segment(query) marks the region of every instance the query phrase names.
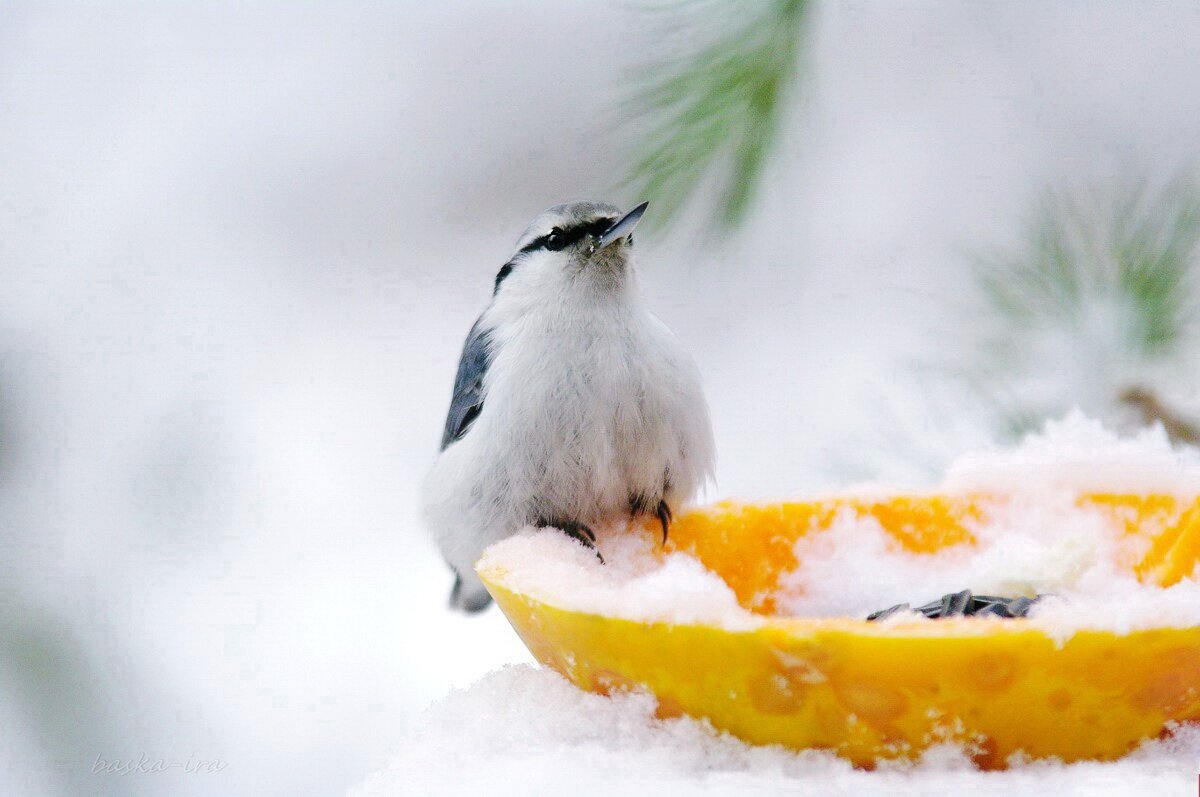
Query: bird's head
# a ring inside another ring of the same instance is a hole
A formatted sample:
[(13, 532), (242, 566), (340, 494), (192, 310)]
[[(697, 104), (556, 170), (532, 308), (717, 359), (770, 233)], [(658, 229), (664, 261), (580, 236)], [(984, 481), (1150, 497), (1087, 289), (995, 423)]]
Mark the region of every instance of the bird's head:
[(517, 250), (497, 275), (495, 293), (510, 289), (533, 290), (548, 286), (570, 286), (587, 290), (616, 289), (625, 283), (629, 270), (633, 240), (632, 233), (648, 206), (645, 201), (625, 214), (606, 202), (576, 201), (549, 208), (532, 221), (518, 241)]

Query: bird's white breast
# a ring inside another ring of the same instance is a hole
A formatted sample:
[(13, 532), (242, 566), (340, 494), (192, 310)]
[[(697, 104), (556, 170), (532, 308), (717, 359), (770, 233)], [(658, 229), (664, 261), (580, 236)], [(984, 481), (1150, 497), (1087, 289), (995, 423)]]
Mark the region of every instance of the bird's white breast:
[[(711, 457), (707, 441), (688, 441), (698, 424), (707, 432), (706, 410), (690, 360), (663, 325), (640, 305), (627, 299), (623, 301), (597, 302), (586, 306), (548, 305), (497, 325), (494, 357), (486, 382), (486, 410), (468, 437), (477, 435), (495, 469), (490, 478), (513, 502), (528, 508), (527, 522), (573, 519), (591, 523), (628, 509), (631, 494), (640, 493), (657, 500), (669, 478), (678, 493), (690, 494), (703, 479)], [(688, 446), (704, 462), (688, 463)]]

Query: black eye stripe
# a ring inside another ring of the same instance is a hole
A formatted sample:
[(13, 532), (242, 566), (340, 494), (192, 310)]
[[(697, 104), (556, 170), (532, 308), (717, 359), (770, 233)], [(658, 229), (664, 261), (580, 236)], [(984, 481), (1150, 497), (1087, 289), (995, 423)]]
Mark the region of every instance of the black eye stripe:
[[(549, 233), (534, 240), (519, 250), (518, 255), (549, 248), (547, 244), (552, 234), (560, 237), (562, 241), (555, 241), (555, 250), (561, 249), (567, 246), (580, 241), (589, 234), (600, 235), (615, 223), (616, 218), (603, 217), (590, 222), (576, 225), (564, 229), (556, 227)], [(516, 266), (518, 262), (515, 258), (504, 264), (497, 274), (494, 285), (493, 296), (498, 293), (502, 284), (508, 277)]]
[(617, 220), (614, 218), (600, 218), (587, 223), (577, 224), (567, 227), (557, 227), (547, 234), (535, 239), (525, 246), (521, 248), (520, 253), (527, 253), (542, 249), (550, 249), (551, 236), (556, 236), (554, 249), (561, 249), (578, 242), (589, 235), (600, 235), (610, 227)]
[(589, 231), (592, 234), (599, 236), (610, 228), (617, 220), (616, 218), (602, 218), (591, 223)]

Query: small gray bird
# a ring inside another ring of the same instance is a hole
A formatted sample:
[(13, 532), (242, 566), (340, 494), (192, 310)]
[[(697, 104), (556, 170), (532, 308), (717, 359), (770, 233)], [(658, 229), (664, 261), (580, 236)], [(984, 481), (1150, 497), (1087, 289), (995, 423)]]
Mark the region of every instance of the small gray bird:
[(692, 497), (711, 476), (714, 452), (710, 422), (697, 367), (669, 329), (648, 310), (638, 289), (631, 233), (646, 210), (647, 202), (622, 215), (610, 204), (582, 201), (552, 207), (537, 217), (518, 240), (516, 252), (498, 272), (491, 302), (471, 328), (463, 349), (438, 458), (424, 484), (423, 513), (456, 577), (450, 605), (472, 613), (486, 608), (491, 599), (472, 568), (485, 547), (530, 525), (557, 527), (586, 546), (594, 548), (593, 524), (643, 514), (659, 518), (665, 541), (674, 506)]

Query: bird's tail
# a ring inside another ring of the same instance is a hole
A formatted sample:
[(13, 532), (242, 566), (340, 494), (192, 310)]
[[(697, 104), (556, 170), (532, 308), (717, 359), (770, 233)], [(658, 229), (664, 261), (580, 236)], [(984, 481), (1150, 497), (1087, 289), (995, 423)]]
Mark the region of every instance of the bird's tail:
[(477, 613), (487, 608), (491, 604), (492, 598), (480, 580), (472, 574), (465, 580), (460, 574), (456, 573), (449, 601), (450, 607), (467, 613)]

